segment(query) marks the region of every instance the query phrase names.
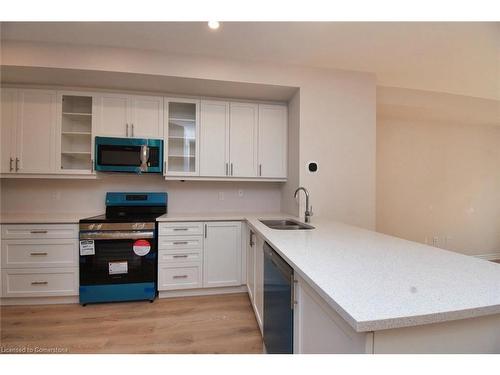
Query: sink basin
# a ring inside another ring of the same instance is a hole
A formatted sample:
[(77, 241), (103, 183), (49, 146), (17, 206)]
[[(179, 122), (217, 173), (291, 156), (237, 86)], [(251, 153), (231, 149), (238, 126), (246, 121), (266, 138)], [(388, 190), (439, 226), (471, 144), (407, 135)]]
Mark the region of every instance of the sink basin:
[(285, 230), (295, 230), (314, 229), (314, 227), (310, 225), (302, 223), (299, 222), (291, 219), (285, 219), (281, 220), (260, 220), (260, 222), (272, 229)]

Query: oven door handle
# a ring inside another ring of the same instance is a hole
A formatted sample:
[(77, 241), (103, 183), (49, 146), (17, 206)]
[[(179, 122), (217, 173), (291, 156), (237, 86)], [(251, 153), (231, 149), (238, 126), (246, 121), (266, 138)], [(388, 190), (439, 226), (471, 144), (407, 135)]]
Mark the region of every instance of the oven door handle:
[(80, 240), (106, 240), (129, 239), (133, 240), (138, 239), (154, 238), (154, 231), (94, 231), (92, 232), (80, 232)]

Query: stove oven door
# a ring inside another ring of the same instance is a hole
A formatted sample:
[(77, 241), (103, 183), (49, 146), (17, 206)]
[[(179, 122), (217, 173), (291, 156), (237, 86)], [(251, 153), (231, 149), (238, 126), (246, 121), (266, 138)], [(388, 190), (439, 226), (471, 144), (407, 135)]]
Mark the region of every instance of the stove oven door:
[(80, 233), (80, 285), (96, 285), (134, 283), (156, 282), (156, 273), (157, 251), (154, 229), (146, 231), (92, 231)]

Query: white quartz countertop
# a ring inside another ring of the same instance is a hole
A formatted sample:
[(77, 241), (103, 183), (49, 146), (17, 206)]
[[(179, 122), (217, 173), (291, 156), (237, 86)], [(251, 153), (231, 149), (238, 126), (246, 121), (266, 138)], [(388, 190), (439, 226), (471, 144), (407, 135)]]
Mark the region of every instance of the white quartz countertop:
[(160, 217), (158, 221), (246, 220), (294, 269), (302, 277), (358, 332), (372, 331), (434, 323), (500, 313), (500, 264), (432, 247), (332, 221), (313, 218), (312, 223), (316, 229), (295, 231), (270, 229), (259, 221), (260, 218), (282, 218), (291, 216), (280, 214), (230, 214), (196, 214), (182, 215), (170, 214)]
[(77, 224), (79, 221), (81, 219), (102, 214), (102, 212), (78, 213), (57, 213), (2, 213), (0, 218), (1, 224), (60, 224), (64, 223), (73, 224)]

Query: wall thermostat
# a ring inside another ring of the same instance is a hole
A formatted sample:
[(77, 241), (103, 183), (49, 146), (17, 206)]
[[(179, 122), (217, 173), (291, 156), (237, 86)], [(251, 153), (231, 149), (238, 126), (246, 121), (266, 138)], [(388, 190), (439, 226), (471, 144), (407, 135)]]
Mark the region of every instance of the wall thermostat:
[(308, 163), (308, 170), (310, 173), (314, 173), (317, 172), (318, 168), (318, 166), (317, 162), (311, 161), (309, 162)]

